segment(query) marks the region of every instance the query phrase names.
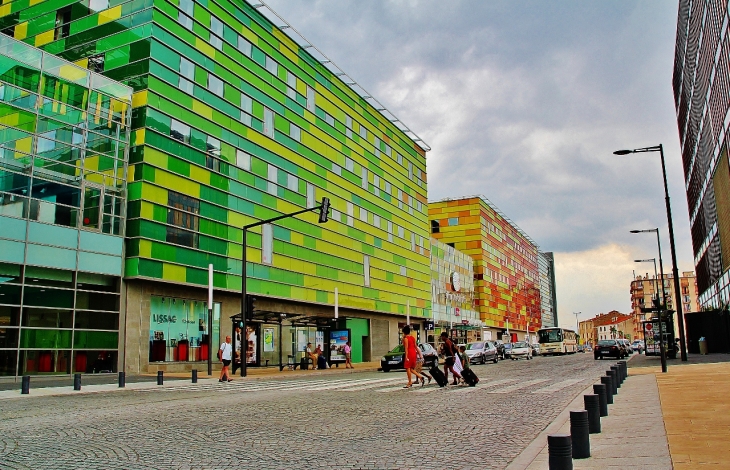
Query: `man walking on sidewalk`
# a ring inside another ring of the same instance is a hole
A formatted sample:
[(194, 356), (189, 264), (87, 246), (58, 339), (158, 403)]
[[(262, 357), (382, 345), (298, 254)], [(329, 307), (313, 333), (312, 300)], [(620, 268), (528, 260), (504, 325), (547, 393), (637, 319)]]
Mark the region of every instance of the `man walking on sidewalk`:
[(225, 342), (221, 344), (219, 351), (219, 357), (223, 365), (219, 379), (219, 382), (224, 382), (224, 378), (229, 382), (233, 381), (230, 377), (229, 368), (231, 361), (232, 353), (231, 336), (226, 336)]

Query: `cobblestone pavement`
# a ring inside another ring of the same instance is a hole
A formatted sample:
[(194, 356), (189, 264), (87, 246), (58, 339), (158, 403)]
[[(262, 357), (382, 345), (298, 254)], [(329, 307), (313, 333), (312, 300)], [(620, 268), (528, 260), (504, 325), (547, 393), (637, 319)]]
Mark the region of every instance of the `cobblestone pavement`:
[(503, 468), (588, 385), (596, 381), (614, 362), (594, 360), (588, 353), (569, 356), (540, 358), (472, 367), (482, 380), (477, 387), (450, 386), (442, 389), (435, 384), (404, 390), (405, 376), (402, 372), (353, 374), (346, 378), (324, 376), (308, 378), (240, 380), (230, 383), (182, 384), (162, 389), (4, 400), (0, 405), (0, 468), (36, 469), (117, 468), (133, 469), (252, 468), (329, 468)]

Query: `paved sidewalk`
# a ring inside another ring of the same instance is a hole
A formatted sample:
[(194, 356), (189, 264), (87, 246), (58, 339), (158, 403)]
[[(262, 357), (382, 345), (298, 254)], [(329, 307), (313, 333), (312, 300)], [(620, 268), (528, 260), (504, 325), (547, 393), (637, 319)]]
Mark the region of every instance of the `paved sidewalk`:
[[(634, 468), (664, 470), (673, 468), (663, 422), (657, 382), (653, 374), (626, 378), (614, 400), (614, 404), (609, 405), (609, 416), (601, 418), (602, 433), (590, 435), (591, 458), (585, 459), (573, 460), (575, 470), (617, 469)], [(509, 466), (508, 470), (543, 470), (548, 468), (547, 434), (570, 434), (569, 410), (584, 410), (583, 394), (594, 393), (591, 386), (578, 396), (551, 425), (546, 428)]]
[[(95, 393), (158, 388), (167, 387), (178, 387), (182, 382), (189, 383), (191, 379), (191, 373), (165, 373), (163, 386), (156, 385), (156, 376), (137, 376), (131, 379), (127, 379), (125, 388), (118, 388), (117, 375), (108, 375), (109, 383), (102, 383), (84, 384), (85, 379), (93, 380), (99, 377), (82, 375), (82, 386), (80, 391), (73, 390), (73, 377), (58, 378), (32, 377), (29, 395), (21, 395), (21, 382), (14, 383), (11, 389), (0, 390), (0, 400), (12, 398), (28, 398), (44, 396), (72, 395)], [(357, 363), (354, 369), (346, 369), (342, 367), (323, 370), (312, 370), (280, 371), (276, 368), (249, 368), (245, 379), (239, 375), (232, 376), (235, 381), (248, 381), (262, 379), (287, 379), (291, 378), (349, 374), (376, 371), (380, 366), (379, 362)], [(218, 372), (211, 377), (199, 370), (198, 383), (218, 383)], [(58, 385), (65, 382), (69, 385)]]
[(629, 369), (630, 374), (647, 374), (657, 379), (662, 409), (674, 469), (730, 469), (730, 397), (727, 392), (730, 388), (730, 363), (727, 355), (718, 354), (706, 356), (691, 355), (688, 362), (682, 363), (672, 361), (666, 374), (661, 373), (659, 367), (643, 367), (639, 369)]

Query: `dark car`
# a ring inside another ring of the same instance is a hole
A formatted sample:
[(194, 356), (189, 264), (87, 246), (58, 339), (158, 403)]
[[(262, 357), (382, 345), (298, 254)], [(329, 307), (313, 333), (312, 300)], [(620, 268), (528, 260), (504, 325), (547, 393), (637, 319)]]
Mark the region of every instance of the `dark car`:
[(594, 350), (594, 359), (596, 360), (601, 359), (605, 357), (613, 357), (617, 359), (620, 359), (626, 356), (627, 354), (622, 344), (620, 344), (618, 340), (611, 339), (609, 340), (599, 340)]
[(493, 342), (496, 348), (497, 348), (497, 352), (500, 359), (505, 359), (505, 350), (504, 343), (498, 340)]
[(485, 364), (487, 361), (498, 362), (497, 350), (491, 342), (488, 341), (480, 342), (467, 343), (466, 348), (466, 353), (471, 363), (476, 364), (476, 363)]
[[(384, 355), (381, 359), (381, 368), (383, 372), (388, 372), (391, 370), (400, 369), (404, 369), (404, 349), (402, 344), (397, 346), (392, 350)], [(421, 350), (424, 357), (424, 368), (429, 368), (434, 365), (438, 365), (438, 356), (437, 351), (429, 344), (423, 343), (418, 345)]]
[(506, 359), (511, 359), (511, 355), (512, 343), (506, 343), (504, 344), (503, 345), (503, 358)]

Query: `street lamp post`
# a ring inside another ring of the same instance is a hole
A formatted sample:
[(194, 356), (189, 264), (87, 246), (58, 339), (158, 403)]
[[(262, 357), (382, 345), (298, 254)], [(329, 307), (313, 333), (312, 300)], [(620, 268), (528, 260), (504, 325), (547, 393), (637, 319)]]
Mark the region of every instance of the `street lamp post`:
[(664, 155), (663, 152), (663, 144), (658, 144), (660, 145), (630, 150), (618, 150), (613, 153), (617, 155), (626, 155), (632, 153), (660, 152), (665, 196), (665, 202), (667, 215), (671, 254), (673, 266), (672, 268), (675, 292), (678, 298), (676, 304), (676, 310), (678, 318), (679, 327), (680, 345), (681, 361), (687, 361), (686, 343), (681, 299), (680, 294), (680, 283), (677, 262), (670, 201), (668, 190)]
[(242, 316), (241, 361), (241, 376), (246, 378), (247, 372), (247, 360), (246, 355), (248, 346), (248, 342), (246, 338), (247, 328), (246, 321), (247, 323), (247, 272), (246, 268), (247, 264), (247, 231), (252, 228), (305, 213), (320, 210), (318, 223), (324, 223), (328, 221), (328, 215), (330, 204), (329, 198), (323, 197), (320, 205), (280, 216), (246, 225), (242, 227), (243, 231), (242, 238), (243, 251), (242, 256), (242, 283), (241, 312)]
[[(661, 367), (663, 373), (667, 373), (666, 350), (664, 343), (663, 313), (664, 306), (658, 307), (658, 311), (660, 346)], [(658, 287), (657, 280), (658, 277), (656, 265), (656, 258), (649, 258), (651, 259), (636, 260), (634, 261), (638, 263), (645, 262), (654, 262), (655, 278), (655, 295), (658, 303), (659, 296), (657, 291)], [(662, 285), (662, 292), (663, 290), (663, 283)]]

